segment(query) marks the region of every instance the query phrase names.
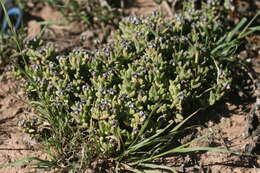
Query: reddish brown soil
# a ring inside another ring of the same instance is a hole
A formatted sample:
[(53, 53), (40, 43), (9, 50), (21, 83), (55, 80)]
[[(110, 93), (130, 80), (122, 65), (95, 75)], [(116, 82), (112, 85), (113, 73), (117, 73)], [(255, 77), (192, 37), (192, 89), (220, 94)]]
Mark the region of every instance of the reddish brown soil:
[[(27, 134), (23, 133), (23, 131), (19, 128), (17, 124), (19, 120), (24, 119), (28, 119), (33, 116), (26, 103), (25, 104), (26, 100), (23, 94), (17, 87), (17, 82), (12, 74), (6, 73), (0, 76), (0, 164), (5, 164), (9, 163), (28, 157), (38, 157), (43, 159), (47, 159), (46, 158), (41, 149), (38, 143)], [(23, 173), (33, 171), (35, 169), (27, 167), (22, 167), (12, 167), (0, 168), (0, 173)]]
[[(246, 119), (247, 113), (240, 108), (235, 105), (231, 104), (225, 104), (227, 109), (225, 112), (221, 111), (214, 115), (214, 113), (203, 113), (207, 116), (219, 116), (220, 120), (219, 122), (209, 121), (206, 127), (201, 129), (200, 133), (203, 134), (210, 132), (211, 129), (214, 130), (214, 133), (197, 144), (199, 146), (211, 146), (225, 149), (233, 151), (244, 152), (245, 147), (249, 140), (244, 138), (244, 133), (246, 126)], [(259, 167), (260, 163), (260, 159), (254, 159), (251, 157), (246, 157), (228, 153), (206, 152), (198, 155), (199, 159), (197, 160), (199, 165), (203, 167), (204, 170), (209, 170), (213, 173), (223, 172), (228, 173), (234, 173), (232, 172), (241, 173), (255, 173), (260, 172), (260, 168)]]

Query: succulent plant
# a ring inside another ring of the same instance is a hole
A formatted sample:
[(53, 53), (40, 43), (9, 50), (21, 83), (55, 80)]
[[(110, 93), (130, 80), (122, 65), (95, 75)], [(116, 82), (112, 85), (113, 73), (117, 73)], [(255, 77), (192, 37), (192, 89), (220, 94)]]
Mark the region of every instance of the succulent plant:
[[(36, 97), (30, 99), (47, 98), (52, 107), (65, 114), (74, 126), (84, 126), (92, 136), (98, 143), (103, 153), (112, 154), (119, 152), (128, 147), (132, 141), (137, 139), (141, 140), (154, 134), (157, 130), (165, 127), (173, 122), (177, 123), (184, 119), (190, 113), (199, 108), (207, 108), (226, 95), (232, 86), (232, 73), (230, 69), (234, 61), (231, 57), (236, 46), (228, 46), (220, 48), (221, 39), (227, 30), (209, 9), (205, 11), (190, 11), (179, 14), (173, 19), (168, 20), (161, 16), (160, 12), (154, 12), (151, 16), (139, 17), (135, 16), (126, 18), (120, 23), (119, 30), (115, 35), (113, 41), (94, 51), (78, 49), (66, 55), (60, 55), (52, 46), (38, 49), (32, 48), (27, 51), (31, 66), (26, 69), (31, 76), (34, 82), (28, 83), (26, 90)], [(138, 135), (143, 126), (148, 122), (147, 128), (142, 136)]]

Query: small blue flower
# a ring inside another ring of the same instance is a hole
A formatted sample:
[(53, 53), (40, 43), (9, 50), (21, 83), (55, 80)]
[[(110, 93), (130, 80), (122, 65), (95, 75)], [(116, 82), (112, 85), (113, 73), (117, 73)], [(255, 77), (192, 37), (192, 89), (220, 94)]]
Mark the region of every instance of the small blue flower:
[(137, 73), (133, 73), (132, 76), (134, 78), (139, 78), (141, 76)]
[(112, 127), (116, 127), (118, 123), (117, 122), (116, 120), (111, 120), (110, 122), (112, 126)]
[(131, 102), (128, 102), (127, 104), (129, 108), (134, 108), (135, 106), (135, 104)]
[(112, 88), (111, 87), (108, 91), (109, 94), (111, 95), (115, 95), (116, 94), (116, 90)]
[(160, 116), (158, 119), (159, 122), (165, 122), (166, 120), (165, 116)]
[(154, 10), (152, 13), (153, 16), (157, 16), (161, 13), (157, 10)]
[(85, 91), (86, 91), (90, 90), (90, 86), (87, 84), (86, 84), (82, 86), (82, 90)]
[(185, 96), (184, 92), (180, 92), (177, 97), (181, 100), (182, 100), (186, 97)]
[(132, 134), (137, 134), (138, 132), (138, 128), (134, 127), (132, 131), (134, 133)]

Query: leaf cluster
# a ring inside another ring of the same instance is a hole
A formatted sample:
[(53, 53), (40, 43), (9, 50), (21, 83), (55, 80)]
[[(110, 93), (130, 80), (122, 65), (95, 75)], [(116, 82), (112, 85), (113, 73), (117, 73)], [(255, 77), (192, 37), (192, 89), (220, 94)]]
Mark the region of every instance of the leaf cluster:
[[(72, 0), (68, 1), (64, 0), (48, 0), (47, 3), (55, 9), (59, 11), (66, 17), (70, 20), (72, 21), (83, 22), (86, 26), (91, 27), (97, 26), (100, 27), (100, 24), (108, 24), (113, 25), (117, 23), (118, 23), (118, 19), (120, 18), (120, 13), (118, 9), (114, 8), (113, 7), (112, 5), (105, 1), (95, 0), (80, 0), (82, 1)], [(42, 1), (45, 2), (47, 1)]]
[[(77, 49), (67, 54), (60, 54), (53, 46), (41, 47), (28, 47), (26, 54), (30, 63), (24, 70), (29, 74), (30, 80), (25, 87), (27, 91), (31, 95), (31, 99), (37, 102), (36, 106), (47, 109), (40, 112), (44, 121), (48, 122), (53, 129), (53, 134), (65, 136), (71, 139), (73, 130), (66, 131), (64, 124), (69, 124), (68, 129), (79, 129), (84, 131), (83, 138), (95, 143), (100, 153), (91, 157), (114, 157), (121, 161), (125, 159), (136, 164), (138, 159), (135, 155), (144, 155), (148, 158), (160, 152), (164, 152), (176, 131), (176, 124), (187, 118), (188, 114), (198, 109), (205, 109), (221, 99), (232, 89), (234, 76), (232, 69), (238, 63), (232, 56), (236, 51), (239, 44), (239, 39), (254, 31), (243, 32), (235, 38), (237, 32), (245, 23), (244, 19), (233, 31), (228, 32), (214, 12), (206, 9), (206, 11), (190, 11), (179, 14), (173, 19), (166, 20), (159, 12), (155, 11), (151, 16), (143, 17), (132, 16), (127, 18), (120, 23), (118, 31), (112, 41), (99, 49), (94, 51), (82, 49)], [(88, 151), (94, 151), (92, 145), (87, 145)]]

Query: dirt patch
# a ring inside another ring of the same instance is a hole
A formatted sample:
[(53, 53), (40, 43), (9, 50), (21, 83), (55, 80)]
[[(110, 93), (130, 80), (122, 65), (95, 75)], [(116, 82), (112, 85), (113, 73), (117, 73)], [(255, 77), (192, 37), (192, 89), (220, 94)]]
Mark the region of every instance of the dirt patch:
[[(208, 126), (204, 129), (201, 130), (201, 134), (207, 133), (210, 129), (214, 129), (215, 132), (210, 136), (206, 138), (199, 142), (199, 146), (207, 146), (216, 147), (238, 152), (245, 152), (246, 146), (250, 140), (244, 138), (244, 132), (246, 128), (246, 118), (247, 114), (238, 108), (235, 108), (235, 112), (229, 117), (225, 117), (223, 113), (218, 114), (221, 118), (219, 123), (214, 123), (211, 121), (209, 121)], [(198, 162), (202, 165), (204, 169), (209, 170), (213, 173), (223, 172), (228, 173), (236, 172), (237, 173), (255, 173), (260, 171), (260, 159), (252, 158), (253, 157), (240, 156), (229, 153), (207, 152), (202, 154), (199, 154), (199, 158)], [(237, 107), (234, 105), (229, 105), (228, 109), (233, 112), (232, 108)], [(209, 113), (207, 116), (211, 116)]]
[[(38, 143), (27, 134), (23, 133), (21, 129), (18, 126), (18, 121), (22, 119), (28, 119), (33, 116), (26, 104), (26, 100), (24, 97), (23, 93), (19, 92), (17, 86), (17, 82), (12, 74), (8, 73), (4, 73), (6, 74), (1, 75), (0, 80), (0, 164), (5, 164), (13, 162), (24, 158), (31, 157), (38, 157), (44, 159), (48, 158), (43, 153), (41, 148)], [(17, 166), (19, 167), (14, 167), (0, 168), (0, 172), (7, 173), (18, 173), (31, 172), (36, 170), (33, 168), (25, 167)]]
[(32, 20), (28, 22), (28, 32), (27, 37), (30, 38), (36, 37), (40, 32), (41, 31), (41, 27), (39, 23), (35, 20)]
[(159, 6), (152, 0), (136, 0), (131, 7), (130, 7), (125, 11), (127, 12), (131, 15), (147, 15), (151, 13), (153, 11), (159, 8)]
[[(246, 137), (245, 133), (248, 126), (248, 120), (250, 113), (256, 102), (257, 95), (253, 94), (253, 98), (248, 98), (244, 100), (231, 99), (233, 103), (225, 102), (219, 103), (212, 109), (203, 113), (202, 117), (209, 117), (203, 122), (198, 121), (198, 124), (205, 124), (204, 126), (198, 129), (198, 135), (200, 136), (214, 130), (214, 133), (196, 144), (194, 145), (198, 146), (215, 147), (243, 153), (248, 153), (248, 147), (251, 145), (253, 136)], [(237, 173), (256, 173), (260, 172), (260, 157), (241, 156), (230, 153), (204, 152), (189, 156), (193, 162), (203, 172), (208, 172), (217, 173), (221, 172), (230, 173), (236, 172)], [(260, 41), (259, 36), (252, 36), (247, 38), (248, 41), (247, 50), (241, 52), (238, 56), (238, 58), (243, 58), (252, 63), (252, 71), (251, 73), (255, 80), (255, 82), (259, 79), (260, 67), (260, 49), (259, 45)], [(256, 142), (254, 151), (252, 154), (259, 154), (258, 145)], [(259, 122), (253, 122), (256, 123), (259, 125)], [(194, 170), (194, 164), (192, 167)], [(188, 165), (187, 168), (190, 168)]]

